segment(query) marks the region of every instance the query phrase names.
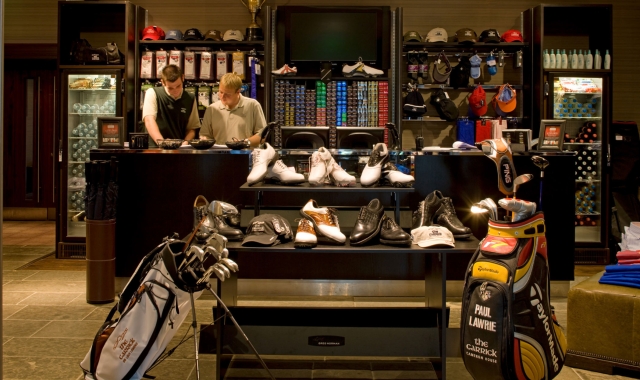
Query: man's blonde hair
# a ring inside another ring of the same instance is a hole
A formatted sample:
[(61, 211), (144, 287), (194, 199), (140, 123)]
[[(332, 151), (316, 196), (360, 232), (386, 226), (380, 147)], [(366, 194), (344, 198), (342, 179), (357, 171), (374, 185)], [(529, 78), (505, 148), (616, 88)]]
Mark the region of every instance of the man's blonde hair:
[(242, 84), (242, 80), (237, 74), (233, 73), (226, 73), (228, 74), (224, 74), (220, 80), (220, 85), (221, 85), (234, 90), (234, 91), (238, 91), (241, 88)]

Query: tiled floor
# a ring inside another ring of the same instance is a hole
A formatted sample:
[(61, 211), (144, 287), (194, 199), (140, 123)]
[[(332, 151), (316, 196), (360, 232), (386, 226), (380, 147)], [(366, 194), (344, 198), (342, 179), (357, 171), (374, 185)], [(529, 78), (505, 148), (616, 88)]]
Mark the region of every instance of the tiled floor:
[[(97, 306), (85, 303), (85, 271), (31, 270), (15, 270), (35, 259), (53, 251), (55, 227), (54, 222), (3, 222), (3, 310), (3, 380), (18, 379), (76, 380), (82, 378), (79, 363), (88, 351), (94, 336), (109, 311), (111, 304)], [(295, 371), (274, 369), (275, 377), (328, 378), (426, 378), (418, 366), (412, 370), (405, 366), (400, 371), (377, 371), (374, 364), (353, 363), (353, 358), (318, 357), (309, 358), (320, 364), (312, 368), (302, 365)], [(177, 349), (171, 358), (162, 363), (151, 372), (158, 380), (196, 379), (192, 341), (188, 342)], [(609, 376), (568, 367), (564, 367), (557, 380), (585, 380), (626, 379), (620, 376)], [(447, 358), (448, 379), (458, 380), (471, 379), (459, 357)], [(198, 320), (203, 323), (211, 322), (210, 308), (215, 304), (213, 300), (204, 298), (196, 301)], [(202, 379), (213, 379), (215, 360), (213, 355), (200, 355), (200, 370)], [(566, 322), (566, 299), (553, 299), (561, 323)], [(183, 323), (170, 347), (191, 328), (188, 323)], [(453, 320), (459, 314), (460, 302), (450, 302)], [(235, 376), (252, 376), (252, 368), (239, 368)], [(370, 302), (355, 299), (346, 303), (352, 306), (366, 305), (371, 306)], [(246, 304), (261, 303), (279, 304), (277, 300), (247, 300)], [(406, 364), (423, 363), (420, 359), (404, 358)], [(300, 303), (309, 302), (301, 299)], [(330, 365), (332, 370), (325, 369)], [(315, 301), (314, 306), (320, 305)]]

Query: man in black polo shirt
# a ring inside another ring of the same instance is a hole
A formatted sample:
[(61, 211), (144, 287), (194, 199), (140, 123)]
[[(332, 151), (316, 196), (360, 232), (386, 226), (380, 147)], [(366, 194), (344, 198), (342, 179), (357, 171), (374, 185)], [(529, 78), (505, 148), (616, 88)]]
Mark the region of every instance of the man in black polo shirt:
[(158, 139), (181, 139), (185, 140), (184, 144), (195, 137), (195, 130), (201, 128), (197, 108), (197, 103), (192, 95), (183, 90), (184, 76), (181, 69), (175, 65), (166, 65), (162, 71), (161, 80), (163, 87), (156, 87), (146, 90), (143, 108), (143, 119), (152, 147)]

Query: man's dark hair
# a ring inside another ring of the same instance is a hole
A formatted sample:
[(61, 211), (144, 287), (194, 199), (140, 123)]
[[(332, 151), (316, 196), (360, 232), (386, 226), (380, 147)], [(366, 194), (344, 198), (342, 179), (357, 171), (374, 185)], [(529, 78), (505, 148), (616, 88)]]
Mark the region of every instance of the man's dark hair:
[(182, 77), (183, 73), (179, 66), (171, 64), (166, 66), (162, 69), (162, 76), (161, 74), (162, 79), (166, 82), (174, 82)]

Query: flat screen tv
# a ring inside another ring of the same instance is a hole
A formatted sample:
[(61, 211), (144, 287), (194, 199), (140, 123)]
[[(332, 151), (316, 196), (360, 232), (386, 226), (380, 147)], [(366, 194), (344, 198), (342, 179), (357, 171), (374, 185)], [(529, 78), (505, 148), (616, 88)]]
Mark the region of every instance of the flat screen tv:
[(338, 149), (372, 149), (377, 143), (384, 142), (384, 136), (386, 128), (376, 127), (337, 127)]
[(307, 67), (313, 63), (319, 69), (318, 63), (330, 62), (334, 65), (341, 67), (343, 63), (353, 64), (361, 58), (365, 64), (387, 71), (390, 66), (390, 8), (385, 6), (375, 7), (341, 6), (282, 6), (277, 8), (277, 34), (278, 68), (286, 63), (290, 65)]

